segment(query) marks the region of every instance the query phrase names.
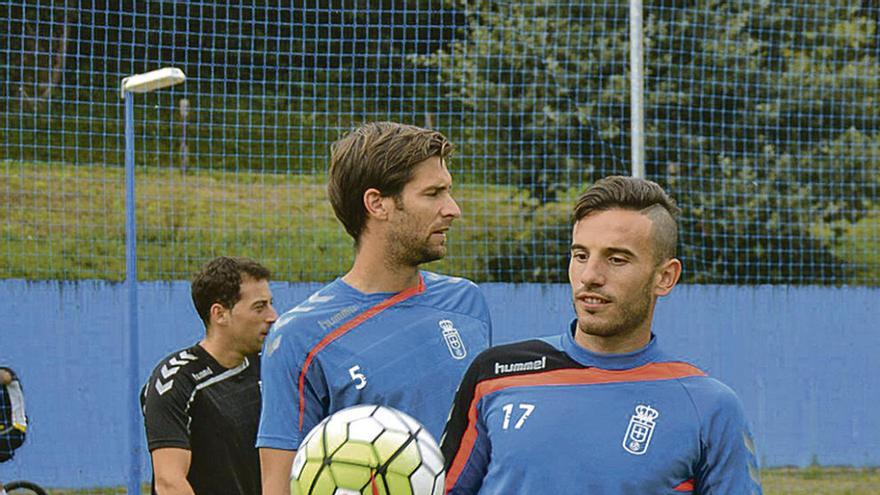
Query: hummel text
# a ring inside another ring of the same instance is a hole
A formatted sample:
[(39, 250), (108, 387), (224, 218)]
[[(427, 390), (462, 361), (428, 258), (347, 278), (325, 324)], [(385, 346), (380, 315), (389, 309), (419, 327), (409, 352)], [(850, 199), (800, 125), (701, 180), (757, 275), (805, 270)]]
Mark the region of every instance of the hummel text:
[(513, 363), (503, 363), (495, 362), (495, 374), (501, 374), (524, 371), (538, 370), (546, 368), (546, 355), (540, 359), (532, 361)]

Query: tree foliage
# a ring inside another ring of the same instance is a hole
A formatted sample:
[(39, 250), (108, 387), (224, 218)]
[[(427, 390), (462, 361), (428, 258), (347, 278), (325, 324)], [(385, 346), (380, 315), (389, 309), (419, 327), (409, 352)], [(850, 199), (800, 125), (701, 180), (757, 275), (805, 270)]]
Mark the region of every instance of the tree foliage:
[[(575, 2), (558, 0), (362, 0), (221, 2), (66, 0), (0, 3), (0, 18), (7, 33), (0, 41), (0, 156), (19, 160), (120, 164), (122, 125), (117, 89), (122, 76), (172, 64), (188, 74), (187, 85), (138, 100), (140, 148), (139, 162), (160, 165), (175, 160), (185, 129), (193, 168), (322, 173), (326, 166), (326, 144), (355, 122), (370, 119), (398, 119), (442, 129), (455, 140), (468, 167), (455, 167), (456, 178), (516, 186), (528, 196), (529, 220), (516, 243), (498, 241), (484, 267), (489, 279), (508, 281), (564, 281), (569, 232), (567, 208), (577, 191), (603, 175), (629, 173), (630, 109), (628, 1)], [(870, 0), (661, 0), (646, 3), (644, 15), (647, 176), (667, 187), (684, 209), (682, 251), (688, 281), (712, 283), (840, 283), (869, 280), (880, 268), (874, 258), (854, 255), (863, 241), (854, 237), (876, 225), (880, 182), (880, 7)], [(189, 124), (169, 118), (182, 94), (190, 101)]]
[[(687, 279), (698, 282), (749, 283), (844, 283), (852, 268), (834, 254), (834, 238), (816, 236), (816, 226), (829, 225), (839, 233), (872, 210), (880, 197), (880, 125), (877, 7), (846, 2), (669, 0), (646, 6), (644, 19), (647, 176), (668, 187), (683, 208), (683, 255), (688, 262)], [(592, 5), (545, 1), (522, 3), (476, 0), (448, 2), (466, 13), (467, 23), (460, 41), (416, 62), (438, 68), (448, 95), (467, 107), (474, 118), (466, 124), (485, 129), (492, 141), (514, 144), (506, 149), (519, 172), (514, 179), (540, 203), (557, 199), (546, 191), (579, 187), (609, 173), (626, 173), (629, 135), (628, 29), (626, 1), (598, 2)], [(563, 245), (563, 239), (548, 239), (543, 226), (522, 249), (545, 250), (547, 243)], [(547, 270), (525, 267), (523, 273), (543, 273), (534, 280), (546, 280)]]

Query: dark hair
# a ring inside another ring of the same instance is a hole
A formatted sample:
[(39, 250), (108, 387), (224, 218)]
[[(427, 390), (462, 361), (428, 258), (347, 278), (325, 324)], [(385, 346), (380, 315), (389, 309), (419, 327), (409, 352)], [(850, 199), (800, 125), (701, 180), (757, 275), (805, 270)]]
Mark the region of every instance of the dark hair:
[(191, 296), (197, 312), (207, 327), (210, 322), (210, 309), (213, 304), (218, 303), (230, 310), (241, 298), (240, 287), (245, 277), (260, 281), (270, 279), (271, 273), (267, 268), (255, 261), (247, 258), (221, 256), (213, 259), (206, 263), (194, 277), (191, 284)]
[(350, 131), (332, 145), (328, 187), (329, 199), (336, 215), (350, 236), (357, 242), (365, 226), (367, 215), (363, 201), (364, 192), (374, 187), (385, 197), (398, 197), (410, 179), (415, 165), (435, 156), (446, 158), (454, 151), (454, 145), (439, 132), (410, 125), (388, 122), (365, 123)]
[(572, 224), (595, 212), (613, 209), (621, 209), (638, 211), (649, 217), (652, 221), (657, 261), (675, 257), (678, 234), (677, 218), (680, 212), (673, 199), (655, 182), (639, 178), (624, 176), (609, 176), (594, 183), (579, 197), (572, 212)]

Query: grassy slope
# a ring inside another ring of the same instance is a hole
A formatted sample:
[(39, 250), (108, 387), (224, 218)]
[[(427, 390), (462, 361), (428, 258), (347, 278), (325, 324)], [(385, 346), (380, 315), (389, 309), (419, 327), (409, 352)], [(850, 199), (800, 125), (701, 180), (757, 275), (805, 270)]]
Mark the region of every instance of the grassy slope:
[(828, 468), (810, 467), (802, 469), (787, 468), (767, 470), (763, 472), (764, 495), (875, 495), (880, 494), (880, 469), (854, 469), (834, 467)]
[[(333, 216), (325, 195), (324, 176), (195, 169), (185, 173), (170, 168), (140, 167), (137, 173), (139, 278), (150, 280), (187, 279), (204, 261), (219, 254), (249, 255), (267, 264), (275, 273), (277, 281), (327, 281), (347, 269), (352, 256), (352, 243)], [(53, 279), (122, 279), (125, 269), (124, 174), (120, 167), (67, 165), (9, 161), (0, 161), (0, 278)], [(509, 187), (458, 183), (454, 190), (465, 214), (451, 230), (449, 256), (428, 268), (484, 280), (486, 259), (528, 240), (530, 229), (565, 219), (573, 195), (536, 211), (528, 206), (524, 194)], [(848, 227), (832, 249), (860, 264), (880, 268), (876, 234), (880, 229), (880, 211)], [(880, 277), (876, 271), (855, 273), (854, 283), (875, 283)], [(830, 239), (830, 230), (817, 227), (817, 234)]]
[[(324, 281), (347, 269), (352, 255), (352, 243), (336, 220), (325, 198), (324, 176), (267, 174), (247, 172), (197, 171), (182, 173), (177, 170), (140, 168), (137, 173), (138, 239), (139, 272), (142, 279), (185, 279), (205, 260), (219, 254), (249, 255), (270, 265), (279, 281)], [(124, 275), (124, 172), (118, 167), (48, 165), (0, 161), (0, 204), (4, 205), (0, 251), (0, 278), (59, 279), (105, 278), (118, 281)], [(522, 198), (507, 187), (477, 185), (456, 185), (455, 194), (466, 214), (452, 228), (449, 257), (430, 268), (470, 276), (489, 252), (490, 241), (512, 240), (525, 228)]]

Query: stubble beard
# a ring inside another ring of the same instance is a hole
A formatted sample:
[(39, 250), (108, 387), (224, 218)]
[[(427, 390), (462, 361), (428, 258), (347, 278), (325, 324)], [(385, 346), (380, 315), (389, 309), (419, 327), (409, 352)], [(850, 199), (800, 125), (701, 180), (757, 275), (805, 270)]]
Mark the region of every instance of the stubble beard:
[(389, 254), (388, 258), (391, 264), (397, 266), (402, 266), (417, 267), (422, 264), (441, 259), (446, 255), (446, 247), (442, 245), (432, 248), (427, 241), (418, 239), (410, 232), (408, 232), (405, 225), (401, 225), (391, 233), (388, 237)]
[(578, 330), (588, 335), (599, 337), (611, 337), (625, 335), (632, 332), (643, 324), (649, 316), (652, 298), (652, 292), (649, 286), (643, 290), (640, 298), (628, 307), (618, 306), (620, 313), (619, 317), (611, 321), (595, 322), (586, 321), (590, 315), (582, 310), (578, 311), (576, 306), (576, 313), (578, 313)]
[(402, 202), (395, 201), (395, 205), (398, 211), (403, 214), (389, 232), (387, 238), (387, 243), (389, 251), (388, 262), (392, 268), (400, 266), (417, 267), (422, 264), (442, 259), (446, 253), (446, 248), (444, 244), (439, 245), (435, 248), (430, 245), (429, 240), (419, 238), (417, 232), (423, 230), (421, 225), (412, 225), (415, 223), (403, 206)]

